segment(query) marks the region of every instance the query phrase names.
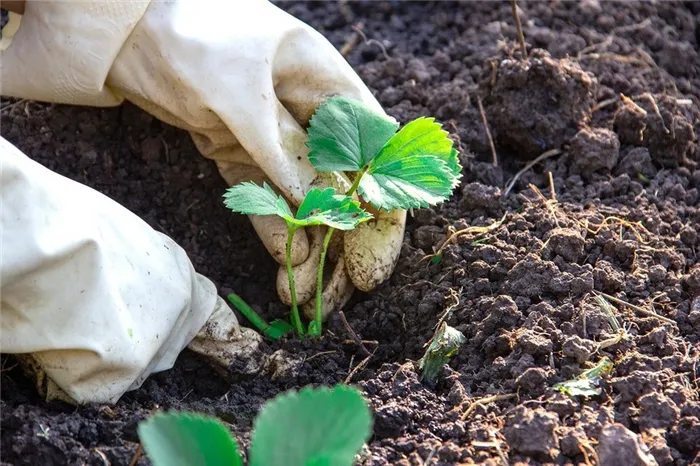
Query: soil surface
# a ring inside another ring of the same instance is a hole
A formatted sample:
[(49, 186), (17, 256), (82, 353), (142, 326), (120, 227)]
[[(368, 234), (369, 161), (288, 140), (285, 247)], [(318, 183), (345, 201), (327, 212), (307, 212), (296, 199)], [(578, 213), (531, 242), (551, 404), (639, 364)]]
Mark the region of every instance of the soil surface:
[[(58, 402), (44, 403), (10, 357), (3, 357), (1, 411), (2, 465), (128, 465), (138, 448), (136, 425), (157, 408), (189, 409), (217, 415), (228, 423), (243, 445), (247, 445), (252, 420), (263, 402), (287, 389), (349, 381), (364, 390), (375, 412), (374, 432), (360, 464), (368, 465), (530, 464), (675, 465), (700, 464), (700, 367), (700, 145), (700, 3), (565, 1), (519, 3), (528, 57), (523, 60), (508, 2), (283, 2), (280, 6), (317, 28), (339, 48), (354, 40), (347, 57), (390, 114), (404, 122), (422, 115), (434, 116), (444, 123), (461, 150), (464, 179), (452, 199), (435, 209), (416, 210), (409, 219), (401, 256), (393, 277), (370, 294), (357, 293), (344, 310), (351, 326), (375, 352), (363, 367), (351, 373), (363, 357), (335, 316), (323, 341), (312, 345), (289, 341), (271, 345), (270, 350), (283, 349), (297, 361), (287, 370), (271, 376), (224, 378), (187, 350), (172, 370), (154, 376), (113, 406), (74, 407)], [(158, 121), (129, 104), (111, 110), (4, 101), (1, 135), (48, 168), (108, 194), (186, 248), (198, 271), (213, 279), (223, 295), (233, 289), (269, 318), (285, 313), (274, 292), (275, 267), (244, 217), (230, 214), (219, 201), (225, 186), (212, 163), (199, 156), (188, 135)], [(465, 334), (467, 342), (434, 384), (422, 382), (415, 366), (441, 317)], [(552, 387), (596, 365), (606, 356), (614, 367), (600, 382), (601, 394), (588, 398), (564, 395)], [(633, 306), (610, 300), (623, 333), (616, 332), (595, 296), (603, 292)], [(481, 101), (498, 153), (496, 167), (478, 107)], [(452, 232), (475, 226), (489, 228), (457, 235), (434, 257)], [(354, 37), (358, 23), (369, 41)], [(515, 175), (540, 156), (540, 160), (515, 179)]]

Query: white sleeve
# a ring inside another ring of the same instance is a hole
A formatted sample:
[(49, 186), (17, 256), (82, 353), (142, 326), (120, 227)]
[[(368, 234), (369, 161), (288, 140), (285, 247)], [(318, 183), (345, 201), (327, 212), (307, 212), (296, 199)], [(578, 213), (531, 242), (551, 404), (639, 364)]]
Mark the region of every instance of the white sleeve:
[(4, 139), (0, 138), (0, 350), (4, 353), (30, 353), (55, 383), (78, 402), (114, 403), (126, 391), (140, 386), (151, 373), (171, 368), (180, 351), (187, 346), (221, 302), (213, 283), (195, 272), (184, 250), (166, 236), (156, 231), (130, 211), (97, 191), (52, 172), (29, 158)]

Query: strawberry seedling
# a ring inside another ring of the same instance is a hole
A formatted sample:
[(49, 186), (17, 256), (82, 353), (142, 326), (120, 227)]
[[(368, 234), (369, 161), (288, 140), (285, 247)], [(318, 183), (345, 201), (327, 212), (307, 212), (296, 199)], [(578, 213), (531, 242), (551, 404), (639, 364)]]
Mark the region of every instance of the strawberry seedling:
[[(419, 118), (410, 122), (397, 132), (399, 125), (394, 119), (376, 112), (360, 102), (343, 97), (332, 97), (324, 102), (311, 118), (308, 133), (309, 160), (319, 172), (341, 171), (355, 172), (354, 182), (346, 194), (351, 196), (357, 193), (377, 210), (420, 208), (440, 203), (449, 197), (461, 178), (461, 167), (458, 160), (458, 154), (447, 134), (433, 118)], [(325, 256), (334, 228), (329, 228), (324, 239), (317, 279), (316, 318), (320, 320), (322, 309), (321, 289)]]
[[(286, 266), (292, 302), (291, 321), (299, 336), (306, 334), (299, 315), (294, 278), (291, 261), (291, 248), (295, 232), (302, 227), (322, 225), (343, 230), (350, 230), (360, 223), (370, 219), (371, 215), (363, 210), (357, 202), (346, 196), (336, 194), (333, 188), (320, 189), (316, 188), (311, 189), (306, 196), (294, 215), (283, 197), (276, 194), (268, 184), (264, 182), (263, 187), (251, 182), (245, 182), (228, 189), (224, 197), (225, 205), (232, 210), (243, 214), (264, 215), (276, 215), (284, 219), (287, 226), (288, 234), (286, 245)], [(320, 335), (320, 322), (315, 321), (310, 324), (309, 333), (313, 335)], [(249, 314), (255, 312), (251, 308)]]
[[(302, 335), (289, 257), (293, 232), (302, 226), (322, 224), (329, 227), (323, 241), (317, 276), (314, 320), (308, 330), (313, 337), (321, 335), (323, 270), (328, 247), (335, 229), (352, 230), (360, 223), (372, 218), (352, 197), (357, 195), (360, 200), (373, 206), (377, 211), (428, 207), (444, 201), (449, 197), (461, 179), (461, 168), (456, 150), (446, 131), (432, 118), (421, 117), (408, 123), (399, 130), (399, 123), (386, 115), (379, 113), (360, 102), (343, 97), (331, 97), (320, 106), (310, 120), (307, 145), (310, 151), (307, 157), (318, 172), (354, 172), (354, 181), (344, 197), (334, 197), (336, 203), (345, 202), (338, 213), (345, 221), (338, 223), (324, 221), (332, 215), (309, 215), (312, 209), (331, 209), (329, 205), (317, 205), (319, 192), (323, 192), (326, 200), (333, 196), (333, 190), (315, 191), (311, 201), (307, 195), (295, 217), (284, 200), (269, 190), (265, 197), (248, 183), (230, 188), (226, 195), (226, 205), (235, 212), (279, 215), (287, 221), (290, 237), (287, 246), (287, 266), (292, 297), (292, 319), (298, 333)], [(318, 223), (304, 223), (306, 217), (315, 218)]]
[[(331, 389), (305, 387), (298, 392), (292, 391), (280, 395), (265, 405), (254, 422), (248, 465), (254, 466), (285, 465), (292, 466), (323, 465), (350, 466), (365, 442), (369, 439), (372, 429), (372, 417), (367, 402), (357, 389), (342, 384)], [(144, 451), (154, 466), (238, 466), (244, 464), (237, 442), (223, 423), (216, 418), (194, 413), (172, 411), (157, 413), (139, 425), (138, 432)]]

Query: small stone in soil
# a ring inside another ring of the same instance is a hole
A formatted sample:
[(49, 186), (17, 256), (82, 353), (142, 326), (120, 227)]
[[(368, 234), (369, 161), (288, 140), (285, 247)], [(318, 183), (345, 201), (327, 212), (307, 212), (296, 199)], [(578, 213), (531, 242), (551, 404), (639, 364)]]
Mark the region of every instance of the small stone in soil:
[(554, 458), (558, 452), (557, 447), (559, 442), (556, 430), (559, 425), (558, 416), (541, 408), (532, 409), (520, 406), (507, 422), (504, 432), (509, 445), (513, 450), (521, 454), (545, 458)]
[(613, 132), (604, 128), (584, 128), (577, 133), (570, 142), (570, 150), (572, 157), (571, 172), (574, 174), (580, 174), (585, 178), (589, 179), (593, 173), (602, 170), (610, 171), (614, 168), (618, 161), (620, 145), (617, 135)]
[(651, 454), (648, 448), (642, 441), (639, 436), (628, 429), (621, 424), (615, 423), (604, 427), (599, 438), (599, 442), (597, 450), (600, 466), (617, 466), (621, 465), (630, 466), (654, 466), (658, 464), (655, 459)]

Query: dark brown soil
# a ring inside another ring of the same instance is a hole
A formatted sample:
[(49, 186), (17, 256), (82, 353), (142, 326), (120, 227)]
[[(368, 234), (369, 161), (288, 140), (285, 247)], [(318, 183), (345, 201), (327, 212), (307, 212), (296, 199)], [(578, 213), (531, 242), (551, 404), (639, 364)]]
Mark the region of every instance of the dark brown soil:
[[(350, 2), (340, 7), (336, 3), (284, 2), (281, 6), (316, 27), (340, 49), (353, 35), (352, 26), (361, 22), (367, 37), (383, 43), (359, 41), (347, 57), (389, 112), (402, 121), (429, 114), (444, 122), (461, 149), (465, 179), (452, 200), (433, 210), (418, 210), (409, 220), (400, 261), (391, 279), (370, 294), (357, 294), (344, 311), (360, 338), (379, 341), (373, 358), (351, 378), (371, 400), (376, 422), (364, 465), (407, 465), (502, 464), (501, 454), (512, 464), (700, 464), (700, 412), (698, 366), (700, 358), (700, 147), (696, 138), (700, 131), (700, 6), (691, 2), (584, 2), (520, 2), (521, 17), (528, 46), (528, 62), (522, 61), (508, 2)], [(220, 201), (225, 186), (211, 163), (199, 156), (188, 136), (128, 105), (115, 109), (86, 109), (26, 102), (3, 102), (1, 134), (43, 165), (111, 196), (180, 243), (188, 251), (197, 269), (217, 282), (222, 295), (233, 289), (269, 317), (285, 313), (274, 292), (275, 267), (244, 218), (228, 213)], [(288, 341), (269, 348), (286, 350), (298, 362), (282, 374), (223, 378), (186, 350), (173, 370), (151, 377), (142, 388), (128, 394), (115, 406), (74, 407), (41, 401), (9, 356), (3, 359), (1, 411), (2, 465), (128, 465), (137, 448), (136, 425), (156, 408), (190, 409), (214, 414), (226, 421), (245, 446), (255, 413), (266, 400), (287, 389), (343, 381), (363, 357), (334, 318), (324, 341), (314, 345)], [(464, 333), (468, 341), (434, 386), (421, 382), (411, 362), (420, 358), (436, 324), (449, 308), (447, 322)], [(596, 364), (605, 355), (615, 363), (611, 374), (601, 383), (602, 395), (588, 399), (568, 397), (550, 387)], [(618, 304), (618, 318), (629, 334), (618, 341), (595, 297), (598, 290), (648, 310), (646, 314)], [(427, 260), (453, 230), (493, 224), (504, 217), (503, 223), (485, 234), (466, 234), (445, 248), (439, 261)], [(481, 99), (495, 140), (499, 165), (495, 168), (476, 100)], [(525, 172), (506, 195), (506, 185), (525, 164), (550, 149), (562, 150)], [(650, 309), (674, 323), (649, 315)]]

